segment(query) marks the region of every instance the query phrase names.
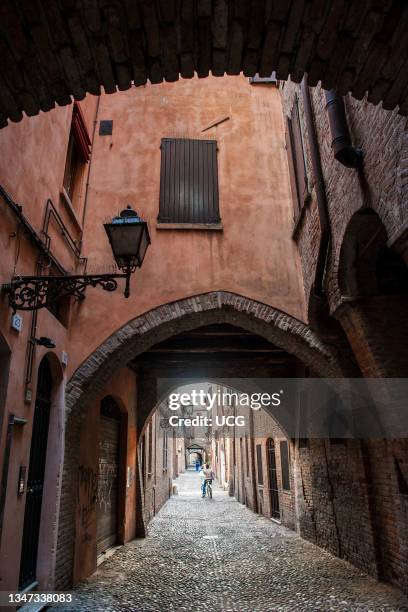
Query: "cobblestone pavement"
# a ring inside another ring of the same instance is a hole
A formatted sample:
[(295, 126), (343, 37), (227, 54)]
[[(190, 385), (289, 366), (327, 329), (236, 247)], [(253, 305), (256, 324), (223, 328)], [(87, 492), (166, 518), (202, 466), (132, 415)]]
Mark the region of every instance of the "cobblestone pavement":
[(263, 517), (256, 515), (215, 486), (213, 500), (199, 498), (199, 475), (188, 471), (177, 480), (179, 495), (171, 498), (150, 524), (148, 538), (137, 540), (121, 548), (100, 566), (97, 572), (74, 591), (76, 601), (73, 607), (58, 607), (58, 610), (93, 611), (153, 611), (157, 612), (178, 611), (236, 611), (243, 612), (274, 611), (375, 611), (408, 610), (408, 603), (401, 593), (388, 585), (378, 583), (347, 563), (336, 558), (302, 539), (295, 533)]

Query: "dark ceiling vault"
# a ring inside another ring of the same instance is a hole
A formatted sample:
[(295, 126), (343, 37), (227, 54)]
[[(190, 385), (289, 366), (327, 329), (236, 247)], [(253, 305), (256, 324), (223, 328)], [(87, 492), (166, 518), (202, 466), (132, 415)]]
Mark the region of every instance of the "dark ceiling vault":
[(201, 327), (186, 333), (182, 333), (163, 342), (157, 344), (131, 362), (131, 367), (136, 370), (142, 370), (156, 376), (183, 377), (204, 375), (226, 377), (289, 377), (299, 375), (301, 363), (298, 359), (260, 337), (228, 324), (218, 324)]
[(351, 2), (340, 0), (160, 0), (38, 0), (22, 1), (2, 0), (0, 7), (0, 128), (9, 120), (20, 121), (23, 113), (33, 115), (71, 102), (71, 96), (80, 101), (87, 92), (99, 94), (101, 85), (108, 93), (151, 82), (174, 81), (181, 77), (236, 74), (268, 76), (275, 70), (278, 78), (299, 81), (306, 71), (311, 86), (321, 80), (325, 89), (336, 88), (341, 95), (350, 91), (359, 100), (368, 92), (372, 103), (383, 101), (384, 108), (392, 109), (399, 105), (400, 114), (408, 114), (408, 39), (407, 35), (408, 3), (403, 0), (362, 0)]

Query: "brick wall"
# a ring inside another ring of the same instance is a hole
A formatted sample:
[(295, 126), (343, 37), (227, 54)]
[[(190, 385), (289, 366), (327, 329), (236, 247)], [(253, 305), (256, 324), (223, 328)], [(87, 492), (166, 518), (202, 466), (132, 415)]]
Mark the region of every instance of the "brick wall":
[[(247, 435), (241, 434), (237, 426), (234, 431), (235, 439), (231, 437), (213, 443), (213, 449), (218, 444), (218, 452), (213, 451), (213, 459), (218, 480), (220, 476), (220, 465), (221, 449), (225, 448), (226, 462), (226, 477), (229, 482), (229, 492), (241, 502), (246, 504), (249, 508), (269, 518), (271, 517), (271, 494), (269, 474), (267, 445), (269, 439), (273, 439), (275, 443), (276, 468), (281, 524), (295, 530), (294, 463), (294, 447), (288, 440), (289, 454), (289, 477), (290, 485), (288, 490), (284, 490), (282, 483), (282, 469), (280, 447), (280, 442), (286, 440), (283, 431), (275, 421), (263, 410), (258, 411), (246, 410), (241, 408), (239, 413), (244, 415), (247, 425), (252, 418), (251, 424), (245, 429)], [(262, 475), (262, 482), (259, 481), (259, 475), (256, 446), (261, 447)]]
[(300, 535), (335, 554), (349, 561), (372, 575), (377, 575), (377, 568), (367, 483), (360, 443), (352, 440), (346, 440), (335, 444), (327, 440), (308, 440), (306, 447), (297, 448), (295, 465), (297, 494), (297, 517)]
[[(329, 211), (332, 238), (326, 277), (326, 289), (332, 313), (340, 305), (341, 298), (338, 280), (338, 272), (341, 247), (347, 227), (354, 213), (364, 207), (370, 207), (378, 214), (386, 229), (390, 246), (398, 244), (402, 234), (408, 232), (408, 153), (407, 120), (394, 112), (384, 110), (379, 106), (373, 106), (365, 100), (359, 101), (349, 96), (344, 99), (352, 143), (363, 149), (364, 161), (362, 172), (347, 168), (335, 159), (332, 151), (330, 131), (325, 105), (324, 93), (320, 85), (310, 90), (320, 153)], [(304, 108), (300, 86), (289, 81), (281, 86), (284, 114), (290, 116), (295, 97), (298, 96), (300, 120), (304, 137), (308, 180), (312, 196), (310, 202), (304, 207), (296, 237), (302, 264), (306, 300), (309, 301), (312, 281), (314, 273), (320, 236), (320, 228), (311, 165), (310, 149), (304, 115)], [(397, 247), (404, 251), (404, 240)]]
[[(359, 102), (347, 96), (345, 104), (352, 143), (364, 150), (364, 165), (360, 172), (345, 167), (335, 160), (331, 147), (331, 139), (323, 92), (319, 85), (311, 91), (311, 95), (327, 198), (331, 232), (331, 242), (325, 277), (326, 298), (331, 312), (340, 322), (363, 375), (367, 377), (406, 377), (408, 370), (408, 356), (405, 339), (408, 328), (406, 287), (402, 286), (399, 295), (365, 295), (363, 284), (368, 278), (370, 265), (375, 268), (375, 248), (363, 271), (355, 285), (355, 295), (343, 297), (345, 268), (341, 257), (351, 220), (358, 211), (369, 208), (377, 214), (385, 229), (388, 246), (406, 257), (408, 218), (408, 145), (406, 120), (395, 114), (370, 105), (365, 99)], [(405, 440), (372, 440), (350, 441), (338, 445), (325, 441), (310, 440), (307, 448), (298, 449), (295, 463), (297, 488), (297, 509), (300, 534), (367, 571), (393, 581), (406, 590), (408, 559), (406, 528), (407, 522), (407, 463), (408, 449)], [(281, 87), (284, 112), (289, 115), (297, 93), (299, 99), (300, 119), (305, 139), (306, 164), (312, 197), (303, 210), (295, 236), (301, 258), (307, 303), (313, 302), (311, 292), (320, 237), (316, 198), (311, 171), (310, 150), (305, 123), (303, 101), (298, 86), (289, 82)], [(376, 239), (370, 229), (362, 242)]]

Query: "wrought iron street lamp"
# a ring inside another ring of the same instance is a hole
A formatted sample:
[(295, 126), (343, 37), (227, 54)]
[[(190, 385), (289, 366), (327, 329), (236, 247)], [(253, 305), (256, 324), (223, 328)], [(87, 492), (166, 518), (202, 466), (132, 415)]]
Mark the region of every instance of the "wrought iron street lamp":
[(130, 274), (142, 265), (150, 240), (147, 222), (143, 221), (129, 205), (119, 216), (113, 218), (111, 222), (104, 225), (107, 234), (110, 242), (115, 260), (118, 266), (125, 274), (126, 278), (125, 297), (129, 297), (130, 293), (129, 288)]
[(115, 274), (44, 276), (16, 276), (7, 284), (2, 286), (8, 295), (9, 303), (14, 312), (18, 310), (36, 310), (48, 306), (66, 296), (73, 296), (81, 300), (85, 299), (85, 290), (87, 286), (101, 286), (104, 290), (112, 292), (116, 290), (118, 286), (117, 279), (124, 278), (126, 282), (124, 296), (129, 297), (130, 276), (136, 269), (142, 265), (150, 240), (147, 223), (129, 206), (109, 222), (103, 225), (108, 236), (115, 260), (122, 273)]

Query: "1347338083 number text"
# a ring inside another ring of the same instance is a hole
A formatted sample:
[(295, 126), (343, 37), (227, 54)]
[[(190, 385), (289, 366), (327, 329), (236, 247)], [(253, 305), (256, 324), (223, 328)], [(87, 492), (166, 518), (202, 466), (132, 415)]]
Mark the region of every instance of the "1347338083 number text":
[(0, 606), (13, 606), (17, 604), (36, 603), (52, 604), (71, 603), (73, 602), (73, 597), (71, 593), (67, 592), (42, 592), (35, 591), (27, 593), (17, 592), (0, 593)]

